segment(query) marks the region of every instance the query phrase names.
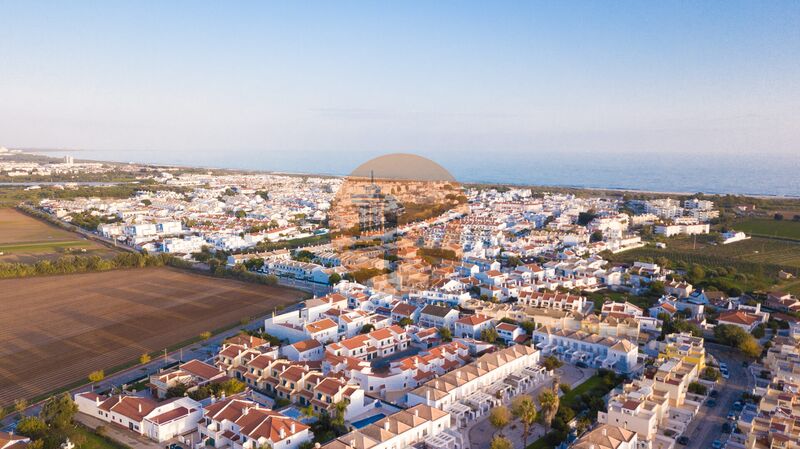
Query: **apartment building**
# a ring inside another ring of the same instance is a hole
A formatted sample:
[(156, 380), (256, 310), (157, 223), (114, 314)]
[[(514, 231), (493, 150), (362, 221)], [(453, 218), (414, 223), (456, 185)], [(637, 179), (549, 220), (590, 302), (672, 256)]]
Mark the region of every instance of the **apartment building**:
[(338, 356), (349, 357), (362, 360), (371, 360), (388, 356), (406, 349), (409, 347), (409, 338), (407, 332), (401, 327), (396, 324), (386, 328), (375, 330), (366, 334), (358, 335), (326, 346), (325, 350), (333, 355)]
[(746, 436), (743, 446), (747, 449), (800, 449), (800, 384), (795, 381), (773, 381), (767, 388), (758, 405), (756, 416), (749, 422), (742, 419), (738, 422), (738, 427)]
[(705, 351), (703, 338), (694, 336), (690, 333), (673, 333), (665, 336), (664, 342), (659, 342), (659, 359), (665, 360), (674, 359), (684, 362), (688, 365), (696, 365), (698, 374), (702, 372), (705, 367)]
[(520, 292), (518, 303), (538, 308), (552, 309), (581, 312), (585, 312), (588, 303), (587, 298), (582, 296), (563, 293), (555, 293), (530, 291), (532, 292)]
[(200, 439), (206, 446), (217, 447), (229, 447), (233, 449), (256, 449), (268, 445), (274, 449), (296, 449), (302, 444), (312, 441), (313, 435), (310, 431), (309, 427), (296, 420), (240, 397), (233, 397), (217, 401), (205, 407), (203, 414), (197, 425)]
[(637, 449), (638, 436), (636, 432), (618, 426), (606, 424), (601, 424), (574, 442), (571, 448), (576, 449)]
[(426, 447), (441, 449), (462, 449), (464, 445), (461, 435), (450, 430), (451, 426), (451, 421), (449, 413), (437, 408), (424, 405), (419, 405), (393, 414), (367, 426), (339, 437), (323, 446), (322, 449), (395, 449), (412, 447), (424, 442)]
[(609, 337), (602, 337), (596, 334), (592, 334), (582, 331), (573, 331), (564, 329), (553, 331), (547, 326), (534, 331), (533, 336), (534, 342), (544, 355), (555, 355), (571, 363), (581, 362), (593, 367), (613, 369), (621, 373), (630, 373), (637, 367), (638, 347), (625, 338), (620, 339)]
[(483, 355), (473, 362), (437, 378), (429, 381), (408, 393), (406, 401), (409, 406), (424, 404), (434, 407), (445, 409), (450, 405), (499, 381), (525, 368), (533, 368), (538, 366), (540, 351), (529, 346), (515, 345), (501, 350)]

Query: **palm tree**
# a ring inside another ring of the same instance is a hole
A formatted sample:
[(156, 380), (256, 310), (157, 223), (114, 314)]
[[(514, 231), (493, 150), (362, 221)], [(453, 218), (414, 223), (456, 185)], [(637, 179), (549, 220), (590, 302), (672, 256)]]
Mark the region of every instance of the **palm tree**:
[(538, 397), (539, 402), (541, 406), (541, 417), (549, 432), (549, 429), (552, 421), (555, 416), (558, 409), (560, 400), (556, 392), (552, 390), (543, 390)]
[(532, 397), (528, 395), (522, 395), (514, 399), (512, 403), (512, 414), (521, 421), (523, 428), (523, 446), (527, 448), (527, 443), (531, 427), (536, 421), (538, 417), (537, 409)]
[(302, 418), (303, 417), (312, 418), (316, 416), (316, 414), (313, 409), (312, 405), (307, 405), (309, 406), (303, 407), (300, 410)]
[(346, 411), (348, 405), (348, 401), (345, 399), (334, 404), (335, 408), (335, 412), (332, 421), (333, 425), (340, 427), (344, 427), (345, 423), (345, 419)]

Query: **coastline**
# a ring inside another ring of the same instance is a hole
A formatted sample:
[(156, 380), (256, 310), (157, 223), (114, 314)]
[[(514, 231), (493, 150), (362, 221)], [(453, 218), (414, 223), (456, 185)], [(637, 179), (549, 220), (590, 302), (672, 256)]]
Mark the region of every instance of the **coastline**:
[[(457, 179), (463, 186), (499, 186), (513, 188), (529, 188), (539, 190), (551, 189), (606, 193), (657, 195), (690, 196), (700, 193), (707, 196), (737, 196), (761, 199), (773, 199), (800, 200), (800, 192), (796, 194), (764, 193), (735, 193), (729, 192), (664, 190), (624, 187), (585, 186), (570, 184), (538, 184), (506, 181), (498, 182), (483, 180), (474, 181)], [(76, 158), (76, 162), (90, 162), (117, 165), (137, 164), (152, 167), (159, 167), (192, 170), (206, 170), (253, 174), (266, 174), (292, 176), (309, 176), (329, 178), (345, 178), (347, 174), (318, 172), (311, 171), (307, 172), (291, 170), (274, 170), (198, 165), (190, 165), (171, 163), (138, 162), (132, 161), (127, 162), (101, 159), (90, 159)], [(21, 151), (26, 155), (41, 156), (57, 159), (51, 153), (78, 153), (95, 150), (49, 149), (36, 149), (12, 148)], [(6, 182), (6, 186), (13, 183)]]

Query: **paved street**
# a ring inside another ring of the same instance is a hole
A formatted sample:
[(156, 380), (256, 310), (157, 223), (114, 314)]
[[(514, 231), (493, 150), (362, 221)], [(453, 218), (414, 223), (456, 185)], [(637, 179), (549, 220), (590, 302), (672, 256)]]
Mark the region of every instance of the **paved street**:
[[(477, 420), (467, 431), (471, 449), (481, 449), (488, 448), (495, 434), (500, 434), (491, 425), (487, 415)], [(575, 388), (597, 372), (593, 369), (581, 369), (569, 364), (565, 365), (556, 370), (560, 383), (566, 383)], [(523, 428), (519, 420), (514, 419), (501, 433), (507, 437), (513, 442), (515, 449), (524, 449), (522, 436)], [(527, 440), (529, 444), (546, 433), (543, 426), (535, 423)], [(526, 393), (534, 398), (538, 405), (537, 398), (541, 391), (552, 387), (552, 379), (548, 379), (545, 383)], [(505, 405), (510, 407), (510, 403)]]
[(722, 426), (727, 419), (727, 415), (733, 404), (744, 392), (749, 391), (753, 385), (753, 379), (746, 367), (742, 366), (742, 362), (748, 360), (736, 350), (728, 347), (707, 342), (705, 346), (708, 352), (717, 358), (719, 362), (726, 363), (730, 372), (730, 379), (723, 379), (715, 388), (719, 393), (716, 399), (717, 405), (712, 408), (703, 405), (698, 413), (689, 426), (685, 434), (690, 440), (687, 449), (709, 449), (713, 441), (717, 439), (724, 440), (721, 436)]

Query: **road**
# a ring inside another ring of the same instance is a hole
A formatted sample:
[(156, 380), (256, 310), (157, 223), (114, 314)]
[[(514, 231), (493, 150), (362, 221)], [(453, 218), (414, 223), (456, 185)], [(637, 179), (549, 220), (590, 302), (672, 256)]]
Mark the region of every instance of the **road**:
[(721, 434), (722, 426), (727, 421), (727, 415), (731, 409), (734, 402), (739, 399), (744, 392), (748, 392), (752, 389), (754, 382), (747, 368), (742, 363), (751, 361), (742, 355), (739, 351), (726, 346), (705, 342), (706, 350), (717, 358), (719, 362), (727, 364), (730, 374), (729, 379), (723, 379), (715, 388), (719, 393), (716, 399), (716, 407), (710, 408), (704, 405), (690, 424), (685, 434), (690, 440), (685, 449), (709, 449), (714, 440), (719, 439), (724, 442), (728, 434)]
[[(195, 343), (168, 353), (164, 356), (158, 357), (143, 365), (137, 365), (128, 369), (110, 375), (102, 381), (98, 382), (94, 386), (86, 385), (70, 390), (71, 395), (82, 392), (89, 391), (93, 389), (101, 391), (127, 384), (130, 384), (146, 376), (157, 373), (163, 367), (177, 361), (185, 361), (193, 359), (206, 360), (214, 356), (215, 350), (226, 339), (236, 335), (242, 330), (254, 330), (263, 327), (264, 319), (270, 315), (266, 315), (252, 321), (216, 335), (202, 343)], [(0, 421), (0, 429), (9, 429), (17, 419), (17, 414), (13, 413)], [(27, 416), (38, 415), (43, 401), (31, 405), (22, 413)], [(285, 311), (296, 310), (302, 306), (302, 301), (286, 307)]]

